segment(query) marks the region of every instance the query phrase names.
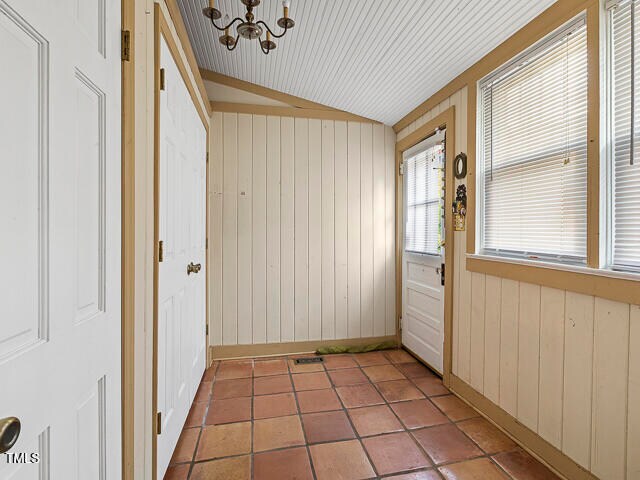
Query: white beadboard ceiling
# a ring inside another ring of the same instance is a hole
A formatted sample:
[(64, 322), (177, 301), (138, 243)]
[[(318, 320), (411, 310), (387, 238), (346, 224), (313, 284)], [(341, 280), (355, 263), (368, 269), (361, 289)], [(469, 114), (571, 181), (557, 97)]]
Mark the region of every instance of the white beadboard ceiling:
[[(291, 0), (290, 16), (296, 21), (296, 26), (284, 38), (277, 40), (278, 48), (267, 56), (260, 52), (256, 41), (241, 40), (236, 50), (229, 53), (218, 41), (219, 33), (201, 13), (209, 0), (178, 0), (199, 65), (204, 68), (389, 124), (393, 124), (501, 43), (552, 4), (551, 0)], [(279, 31), (275, 21), (282, 16), (281, 0), (263, 0), (255, 11), (257, 17)], [(232, 18), (244, 15), (245, 10), (240, 0), (217, 0), (218, 8)]]

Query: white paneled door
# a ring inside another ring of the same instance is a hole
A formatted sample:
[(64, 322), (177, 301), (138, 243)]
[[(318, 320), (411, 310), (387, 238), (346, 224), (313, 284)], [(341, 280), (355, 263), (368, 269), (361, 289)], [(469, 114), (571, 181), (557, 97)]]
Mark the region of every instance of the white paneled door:
[(445, 163), (444, 132), (440, 131), (403, 153), (403, 208), (404, 214), (402, 276), (402, 343), (438, 372), (443, 373), (444, 319), (444, 211), (443, 207), (444, 189), (444, 169)]
[(158, 478), (162, 478), (168, 465), (205, 368), (206, 358), (205, 241), (206, 221), (206, 131), (164, 38), (161, 39), (161, 65), (164, 70), (164, 90), (160, 91), (159, 238), (162, 242), (162, 260), (159, 265), (158, 292), (158, 410), (162, 415), (161, 431), (157, 444)]
[(21, 423), (21, 434), (7, 455), (0, 455), (0, 479), (115, 479), (121, 477), (121, 262), (120, 29), (121, 4), (118, 0), (71, 1), (0, 0), (0, 54), (4, 66), (0, 84), (0, 380), (0, 418), (17, 417)]

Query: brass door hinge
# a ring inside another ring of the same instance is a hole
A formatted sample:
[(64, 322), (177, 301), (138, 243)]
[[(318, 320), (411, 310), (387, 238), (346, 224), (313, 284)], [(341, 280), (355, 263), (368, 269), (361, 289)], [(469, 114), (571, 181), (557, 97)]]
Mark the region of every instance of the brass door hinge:
[(157, 412), (156, 417), (156, 434), (159, 435), (161, 434), (162, 430), (162, 414), (161, 412)]
[(160, 90), (165, 90), (165, 70), (166, 69), (162, 68), (160, 70)]
[(163, 262), (163, 242), (164, 241), (160, 240), (158, 246), (158, 260), (159, 262)]
[(121, 61), (130, 61), (130, 46), (131, 36), (129, 30), (121, 30)]

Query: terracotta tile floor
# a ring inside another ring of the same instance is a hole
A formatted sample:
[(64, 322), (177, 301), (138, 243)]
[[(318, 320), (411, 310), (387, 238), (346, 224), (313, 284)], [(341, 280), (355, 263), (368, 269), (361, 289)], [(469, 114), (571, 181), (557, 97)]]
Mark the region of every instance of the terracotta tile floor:
[(164, 480), (352, 480), (381, 478), (400, 480), (554, 480), (556, 476), (444, 387), (439, 378), (403, 350), (352, 355), (330, 355), (320, 364), (295, 365), (295, 356), (275, 358), (216, 362), (205, 374)]

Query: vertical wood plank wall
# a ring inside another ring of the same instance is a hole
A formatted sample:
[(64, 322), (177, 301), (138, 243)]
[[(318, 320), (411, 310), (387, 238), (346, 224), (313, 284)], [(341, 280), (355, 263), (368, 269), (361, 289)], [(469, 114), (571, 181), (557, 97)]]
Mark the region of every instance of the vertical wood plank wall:
[[(465, 232), (456, 232), (454, 262), (453, 373), (476, 390), (599, 478), (605, 479), (634, 480), (640, 478), (640, 337), (640, 307), (599, 298), (467, 271), (465, 267), (466, 237)], [(456, 152), (466, 151), (467, 88), (466, 86), (397, 134), (399, 140), (451, 105), (456, 108)]]
[(366, 123), (214, 112), (211, 125), (210, 190), (210, 304), (212, 345), (256, 344), (329, 339), (360, 338), (395, 334), (395, 168), (395, 134), (389, 126)]

